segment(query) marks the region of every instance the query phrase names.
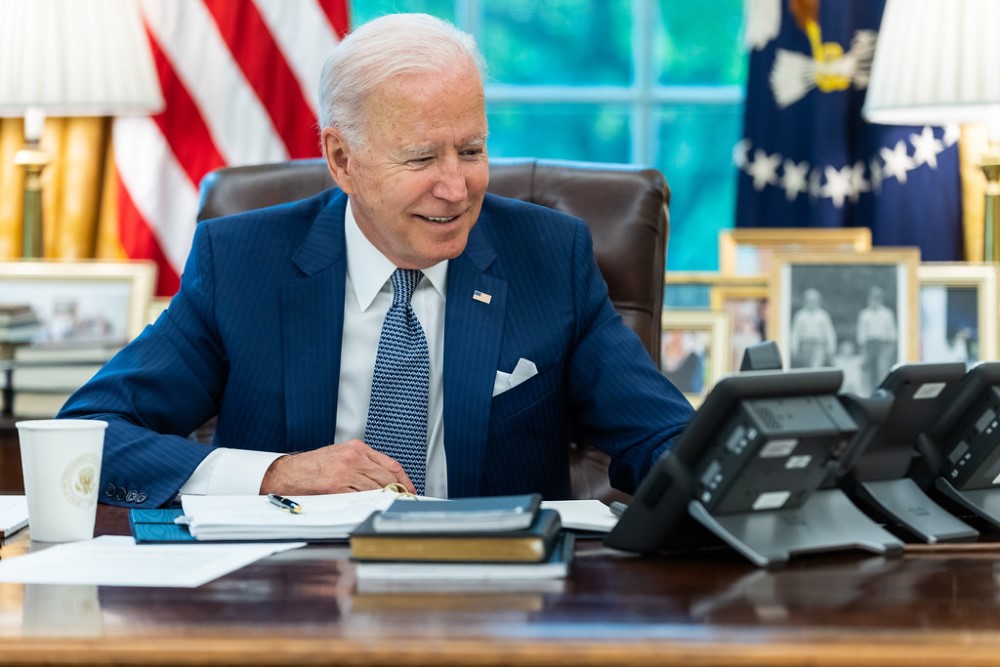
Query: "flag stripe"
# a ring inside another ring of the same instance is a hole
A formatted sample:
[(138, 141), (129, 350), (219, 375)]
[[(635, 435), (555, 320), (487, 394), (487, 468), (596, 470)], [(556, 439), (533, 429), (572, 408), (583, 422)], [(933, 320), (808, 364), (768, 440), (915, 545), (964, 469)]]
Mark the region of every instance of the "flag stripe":
[(158, 74), (165, 99), (170, 99), (170, 112), (156, 114), (153, 118), (171, 148), (174, 155), (185, 171), (193, 184), (197, 184), (204, 175), (214, 169), (225, 165), (225, 161), (215, 145), (207, 128), (194, 102), (154, 37), (150, 34), (150, 42)]
[(346, 0), (318, 0), (319, 4), (334, 30), (339, 40), (346, 36), (349, 28), (349, 23), (348, 6)]
[(315, 101), (322, 64), (347, 29), (347, 0), (245, 0), (238, 2), (219, 0), (142, 0), (142, 10), (167, 105), (157, 116), (119, 118), (114, 125), (115, 158), (119, 182), (120, 237), (128, 257), (153, 259), (161, 266), (157, 293), (168, 297), (176, 291), (181, 270), (191, 246), (199, 202), (198, 185), (206, 173), (220, 166), (263, 163), (319, 155)]
[(179, 276), (164, 254), (156, 237), (131, 198), (128, 188), (120, 178), (118, 184), (119, 230), (121, 244), (128, 256), (153, 260), (158, 265), (156, 294), (174, 294), (179, 286)]
[[(304, 0), (291, 4), (284, 0), (255, 0), (258, 9), (298, 81), (305, 100), (313, 114), (317, 115), (317, 94), (321, 71), (325, 57), (339, 40), (321, 6), (310, 0)], [(312, 140), (317, 141), (315, 131)], [(319, 59), (315, 54), (324, 54)]]
[(261, 101), (247, 84), (245, 77), (235, 61), (208, 10), (201, 1), (173, 2), (147, 1), (142, 5), (150, 27), (199, 109), (219, 150), (230, 164), (269, 162), (286, 160), (288, 155)]
[(257, 9), (252, 3), (234, 3), (229, 0), (203, 0), (219, 27), (222, 36), (258, 98), (266, 102), (266, 110), (290, 157), (313, 157), (317, 155), (317, 141), (312, 127), (296, 120), (312, 116), (313, 111), (305, 101), (297, 80)]
[(169, 145), (150, 117), (119, 118), (114, 127), (114, 142), (116, 147), (127, 147), (127, 150), (116, 150), (116, 159), (119, 175), (131, 194), (134, 204), (159, 240), (164, 255), (177, 272), (182, 268), (192, 242), (198, 203), (198, 191), (174, 156)]

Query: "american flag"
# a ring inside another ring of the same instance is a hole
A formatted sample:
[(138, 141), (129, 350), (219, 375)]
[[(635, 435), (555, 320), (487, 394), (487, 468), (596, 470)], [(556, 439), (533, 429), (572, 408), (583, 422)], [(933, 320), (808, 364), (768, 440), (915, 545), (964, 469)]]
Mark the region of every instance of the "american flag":
[(324, 60), (348, 30), (348, 0), (142, 0), (143, 14), (167, 108), (156, 116), (116, 118), (113, 131), (118, 182), (120, 239), (129, 258), (154, 259), (159, 267), (157, 294), (167, 297), (175, 293), (194, 232), (200, 179), (209, 171), (227, 165), (252, 164), (318, 156), (317, 103), (319, 76)]

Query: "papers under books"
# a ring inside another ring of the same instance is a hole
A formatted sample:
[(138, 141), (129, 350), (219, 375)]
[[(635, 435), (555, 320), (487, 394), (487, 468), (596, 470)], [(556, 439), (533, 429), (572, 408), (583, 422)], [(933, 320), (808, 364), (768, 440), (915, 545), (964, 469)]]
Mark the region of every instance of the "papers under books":
[(386, 509), (396, 498), (396, 494), (380, 490), (351, 493), (289, 497), (301, 505), (302, 513), (295, 514), (282, 510), (271, 504), (266, 496), (201, 496), (187, 495), (182, 498), (183, 514), (191, 535), (198, 541), (238, 540), (246, 541), (261, 540), (315, 540), (345, 539), (351, 531), (374, 512)]
[(451, 500), (428, 500), (416, 502), (406, 499), (398, 499), (387, 509), (374, 519), (374, 529), (381, 533), (427, 533), (431, 532), (458, 533), (473, 531), (487, 531), (520, 530), (528, 528), (533, 522), (541, 504), (541, 496), (537, 494), (465, 498)]
[(418, 581), (477, 582), (502, 581), (522, 581), (565, 578), (569, 574), (573, 558), (574, 538), (573, 533), (562, 533), (546, 560), (538, 563), (496, 562), (484, 563), (480, 562), (404, 561), (387, 562), (377, 561), (356, 561), (356, 574), (360, 582), (385, 581), (405, 581), (411, 584)]

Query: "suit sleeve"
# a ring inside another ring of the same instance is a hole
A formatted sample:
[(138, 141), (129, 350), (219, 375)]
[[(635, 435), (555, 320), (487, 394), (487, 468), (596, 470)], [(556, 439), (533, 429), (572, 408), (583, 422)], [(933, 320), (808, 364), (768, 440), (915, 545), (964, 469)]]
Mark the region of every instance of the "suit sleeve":
[(575, 322), (574, 343), (568, 362), (568, 381), (576, 440), (596, 446), (611, 455), (610, 480), (613, 486), (630, 493), (635, 490), (656, 459), (672, 445), (691, 418), (694, 410), (681, 393), (655, 366), (638, 336), (626, 325), (609, 300), (607, 287), (594, 259), (591, 236), (585, 225), (581, 222), (574, 239), (573, 254)]
[(107, 363), (96, 376), (71, 397), (57, 417), (107, 420), (99, 499), (104, 503), (129, 507), (156, 507), (168, 503), (212, 448), (185, 437), (218, 412), (220, 398), (229, 369), (214, 322), (211, 224), (199, 224), (178, 292), (163, 315)]

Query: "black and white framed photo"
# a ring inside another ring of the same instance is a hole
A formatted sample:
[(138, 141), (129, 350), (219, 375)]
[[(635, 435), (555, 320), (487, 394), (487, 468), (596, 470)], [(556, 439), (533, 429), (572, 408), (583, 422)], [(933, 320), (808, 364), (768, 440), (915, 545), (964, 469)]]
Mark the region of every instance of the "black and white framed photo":
[(980, 361), (996, 359), (998, 354), (997, 303), (998, 268), (996, 264), (949, 263), (923, 263), (919, 268), (920, 299), (920, 360), (931, 362), (961, 361), (970, 366)]
[(845, 373), (842, 390), (868, 396), (879, 385), (894, 364), (918, 359), (918, 284), (919, 250), (915, 248), (875, 249), (866, 253), (780, 253), (775, 255), (770, 286), (770, 337), (777, 342), (786, 368), (837, 367)]

